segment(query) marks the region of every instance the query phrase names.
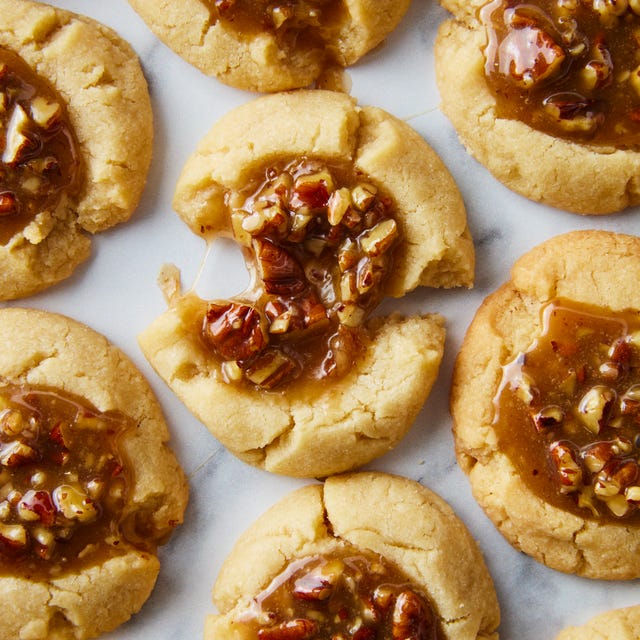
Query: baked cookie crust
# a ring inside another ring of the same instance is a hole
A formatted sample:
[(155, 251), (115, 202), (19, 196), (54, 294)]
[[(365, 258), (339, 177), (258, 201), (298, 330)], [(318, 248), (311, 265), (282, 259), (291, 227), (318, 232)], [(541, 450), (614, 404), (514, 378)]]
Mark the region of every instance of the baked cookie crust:
[(146, 81), (136, 55), (132, 48), (113, 31), (91, 19), (60, 9), (27, 0), (0, 0), (0, 45), (18, 54), (43, 78), (48, 81), (65, 101), (69, 119), (77, 137), (84, 171), (83, 187), (76, 197), (62, 199), (54, 211), (42, 211), (26, 229), (0, 248), (0, 265), (4, 275), (0, 284), (0, 299), (12, 299), (29, 295), (67, 278), (91, 254), (91, 235), (128, 220), (137, 206), (145, 184), (152, 153), (153, 119)]
[[(4, 384), (39, 386), (56, 389), (85, 400), (101, 411), (120, 411), (133, 421), (137, 428), (123, 438), (121, 445), (127, 457), (133, 461), (135, 471), (128, 504), (159, 538), (165, 539), (182, 520), (188, 497), (186, 479), (174, 455), (167, 446), (168, 430), (159, 405), (146, 381), (127, 357), (103, 337), (84, 325), (63, 316), (31, 309), (8, 308), (0, 310), (0, 335), (5, 346), (0, 354), (0, 375)], [(116, 628), (141, 608), (153, 589), (160, 567), (155, 551), (139, 549), (128, 544), (119, 554), (50, 579), (35, 579), (6, 575), (0, 576), (0, 604), (4, 612), (0, 635), (3, 640), (19, 638), (58, 640), (90, 638)]]
[(498, 117), (495, 100), (485, 80), (483, 49), (487, 42), (485, 30), (478, 18), (478, 11), (486, 3), (478, 0), (467, 3), (446, 0), (441, 4), (454, 14), (454, 19), (446, 20), (439, 29), (435, 46), (436, 78), (441, 98), (441, 109), (454, 126), (462, 143), (470, 154), (507, 187), (532, 200), (578, 214), (610, 214), (640, 203), (640, 185), (638, 179), (640, 168), (640, 155), (638, 151), (583, 144), (554, 137), (536, 130), (519, 121)]
[(359, 549), (377, 552), (397, 566), (428, 595), (442, 624), (444, 637), (458, 639), (497, 638), (496, 629), (499, 623), (499, 608), (493, 584), (479, 548), (462, 522), (441, 498), (420, 484), (401, 477), (375, 472), (336, 475), (322, 484), (308, 485), (288, 495), (259, 518), (238, 540), (222, 567), (213, 589), (213, 601), (221, 614), (209, 616), (205, 625), (205, 639), (244, 638), (238, 625), (232, 624), (262, 589), (292, 561), (308, 555), (330, 553), (346, 542)]
[[(230, 451), (245, 461), (273, 472), (302, 477), (321, 477), (357, 467), (390, 450), (404, 436), (420, 410), (436, 378), (444, 347), (443, 318), (431, 315), (402, 318), (394, 316), (369, 322), (373, 345), (346, 376), (327, 384), (308, 385), (293, 392), (267, 392), (224, 382), (219, 365), (203, 347), (197, 322), (207, 304), (192, 292), (176, 293), (170, 300), (170, 308), (139, 336), (140, 345), (149, 362), (186, 405)], [(308, 156), (328, 161), (349, 159), (394, 198), (403, 241), (394, 254), (394, 266), (385, 293), (396, 298), (418, 286), (446, 287), (472, 284), (474, 255), (463, 203), (450, 175), (434, 152), (407, 125), (374, 107), (357, 107), (352, 99), (342, 94), (320, 91), (301, 91), (264, 97), (233, 110), (215, 125), (186, 164), (176, 189), (173, 206), (193, 231), (207, 239), (232, 235), (225, 193), (241, 187), (258, 168), (275, 159)], [(262, 126), (267, 113), (271, 127)]]
[(264, 30), (253, 33), (241, 33), (229, 22), (213, 19), (210, 11), (203, 0), (129, 0), (131, 5), (157, 36), (180, 56), (203, 72), (239, 89), (261, 92), (273, 92), (305, 87), (317, 81), (323, 73), (332, 67), (343, 68), (351, 65), (380, 43), (394, 30), (409, 7), (410, 0), (340, 0), (336, 18), (332, 18), (329, 26), (323, 24), (319, 41), (309, 46), (306, 38), (291, 48), (281, 45), (273, 32)]
[(622, 522), (586, 519), (545, 502), (526, 485), (511, 461), (500, 448), (493, 422), (495, 414), (494, 401), (502, 375), (502, 366), (530, 347), (533, 338), (541, 333), (541, 308), (550, 301), (557, 298), (617, 311), (640, 308), (640, 295), (636, 285), (640, 272), (640, 238), (604, 231), (576, 231), (552, 238), (521, 257), (513, 266), (510, 280), (484, 300), (468, 330), (455, 364), (451, 393), (451, 408), (457, 457), (461, 467), (468, 476), (476, 499), (499, 530), (512, 545), (553, 569), (597, 579), (630, 579), (640, 577), (640, 528)]
[(633, 640), (637, 638), (640, 627), (640, 606), (633, 606), (605, 612), (592, 618), (585, 625), (567, 627), (559, 633), (555, 640)]

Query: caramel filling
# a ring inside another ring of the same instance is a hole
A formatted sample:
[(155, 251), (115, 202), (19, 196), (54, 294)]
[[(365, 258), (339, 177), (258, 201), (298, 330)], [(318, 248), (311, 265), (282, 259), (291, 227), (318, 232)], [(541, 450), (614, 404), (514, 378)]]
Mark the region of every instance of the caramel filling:
[(347, 549), (330, 556), (310, 556), (293, 562), (261, 593), (255, 598), (252, 606), (238, 623), (248, 626), (259, 640), (333, 640), (337, 638), (345, 640), (373, 640), (380, 638), (399, 640), (437, 640), (443, 637), (439, 622), (430, 604), (397, 568), (378, 555), (368, 552)]
[(634, 310), (621, 313), (565, 301), (554, 301), (543, 308), (543, 331), (529, 349), (504, 366), (502, 379), (496, 399), (495, 427), (500, 445), (515, 466), (524, 482), (545, 501), (582, 517), (613, 521), (638, 522), (640, 513), (640, 313)]
[(601, 145), (611, 145), (621, 148), (634, 148), (640, 141), (640, 9), (639, 3), (625, 0), (534, 0), (525, 4), (510, 0), (494, 0), (483, 7), (479, 15), (487, 30), (488, 43), (485, 49), (485, 71), (489, 86), (496, 98), (498, 117), (519, 120), (550, 135)]
[(0, 573), (30, 577), (54, 576), (117, 553), (123, 539), (121, 527), (124, 521), (127, 498), (132, 482), (132, 470), (119, 446), (120, 438), (133, 427), (124, 416), (112, 413), (101, 413), (83, 401), (57, 390), (29, 387), (5, 386), (0, 389)]
[(0, 123), (2, 134), (0, 138), (0, 244), (5, 245), (41, 212), (54, 210), (64, 196), (75, 194), (80, 187), (81, 173), (81, 162), (77, 141), (62, 99), (46, 80), (37, 75), (17, 54), (0, 47)]
[(321, 64), (328, 69), (336, 62), (338, 67), (343, 66), (342, 56), (338, 53), (333, 45), (336, 30), (345, 17), (345, 10), (341, 0), (282, 0), (274, 2), (267, 0), (201, 0), (210, 13), (212, 23), (220, 22), (226, 24), (236, 32), (241, 40), (267, 33), (273, 36), (279, 48), (288, 56), (301, 55), (310, 64)]
[(307, 158), (269, 169), (244, 191), (229, 194), (228, 202), (235, 239), (245, 248), (246, 259), (253, 276), (253, 287), (235, 300), (210, 302), (202, 325), (203, 341), (220, 359), (225, 380), (233, 382), (243, 381), (270, 390), (298, 379), (314, 380), (342, 376), (349, 371), (366, 346), (367, 337), (362, 324), (383, 297), (385, 283), (393, 263), (393, 251), (399, 236), (398, 226), (392, 216), (393, 204), (376, 186), (347, 167), (330, 166)]
[(318, 34), (331, 18), (339, 4), (336, 0), (282, 0), (278, 1), (266, 0), (202, 0), (209, 9), (214, 20), (222, 20), (233, 25), (236, 30), (249, 34), (264, 31), (272, 32), (281, 40), (295, 46), (297, 40), (311, 38), (317, 41)]

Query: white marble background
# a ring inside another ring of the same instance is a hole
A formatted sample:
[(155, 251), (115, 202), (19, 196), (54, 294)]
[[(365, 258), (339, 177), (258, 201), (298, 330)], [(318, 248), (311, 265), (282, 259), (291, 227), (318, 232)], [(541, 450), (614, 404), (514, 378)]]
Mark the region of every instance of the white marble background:
[[(155, 153), (146, 193), (137, 214), (127, 223), (96, 238), (94, 255), (70, 280), (42, 294), (10, 304), (40, 308), (69, 315), (103, 333), (134, 360), (155, 388), (173, 434), (173, 446), (191, 481), (191, 499), (184, 524), (161, 551), (162, 569), (155, 591), (141, 612), (104, 640), (188, 640), (201, 638), (205, 616), (214, 611), (209, 592), (221, 564), (239, 534), (264, 510), (303, 481), (274, 476), (245, 465), (231, 456), (164, 386), (145, 361), (137, 345), (136, 335), (165, 309), (155, 280), (161, 264), (171, 261), (180, 267), (187, 287), (194, 282), (205, 255), (205, 247), (174, 214), (170, 205), (173, 189), (184, 161), (215, 120), (234, 106), (254, 98), (253, 94), (237, 91), (201, 74), (160, 43), (124, 0), (53, 0), (51, 4), (93, 17), (116, 29), (139, 53), (149, 84), (155, 113)], [(581, 217), (534, 204), (508, 191), (464, 152), (448, 120), (438, 111), (439, 96), (434, 82), (433, 49), (436, 27), (447, 15), (433, 0), (415, 0), (407, 16), (386, 43), (350, 70), (353, 95), (363, 104), (376, 105), (411, 123), (437, 151), (453, 174), (466, 201), (469, 223), (477, 249), (477, 276), (474, 290), (418, 291), (388, 306), (404, 311), (438, 311), (446, 316), (448, 333), (445, 357), (437, 384), (408, 437), (391, 453), (369, 465), (371, 469), (396, 472), (424, 483), (445, 498), (469, 527), (484, 553), (498, 592), (502, 612), (501, 637), (507, 640), (551, 640), (566, 624), (577, 624), (608, 608), (640, 603), (639, 582), (604, 583), (558, 574), (514, 550), (503, 540), (470, 495), (469, 484), (455, 462), (448, 409), (448, 392), (454, 357), (473, 314), (484, 297), (507, 279), (512, 261), (544, 239), (568, 230), (594, 228), (640, 234), (640, 210), (604, 217)], [(240, 291), (245, 281), (243, 264), (231, 245), (222, 243), (213, 246), (197, 288), (203, 295), (225, 296)]]

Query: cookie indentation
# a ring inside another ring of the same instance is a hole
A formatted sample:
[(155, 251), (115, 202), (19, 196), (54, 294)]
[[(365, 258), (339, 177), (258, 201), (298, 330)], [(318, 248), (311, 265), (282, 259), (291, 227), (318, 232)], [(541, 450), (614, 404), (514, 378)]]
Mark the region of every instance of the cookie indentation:
[(640, 443), (640, 319), (637, 312), (618, 313), (565, 301), (556, 301), (544, 308), (543, 332), (530, 347), (503, 368), (503, 377), (496, 400), (495, 426), (501, 446), (509, 455), (524, 481), (546, 501), (586, 518), (638, 520), (640, 500), (640, 467), (637, 460)]
[(333, 166), (307, 157), (259, 173), (247, 188), (227, 195), (234, 238), (244, 247), (252, 278), (252, 287), (236, 300), (210, 302), (203, 320), (202, 333), (204, 341), (220, 359), (224, 378), (228, 382), (246, 381), (264, 389), (281, 388), (297, 379), (318, 380), (343, 376), (348, 372), (365, 347), (366, 339), (363, 323), (382, 297), (386, 280), (393, 264), (393, 248), (399, 238), (398, 226), (392, 216), (393, 204), (376, 186), (350, 168)]
[(632, 2), (563, 2), (548, 0), (517, 4), (494, 0), (482, 8), (480, 15), (489, 36), (485, 51), (487, 80), (497, 103), (497, 114), (501, 117), (515, 118), (551, 135), (632, 149), (640, 140), (640, 69), (637, 65), (638, 32), (640, 20)]
[(16, 233), (21, 232), (41, 211), (54, 211), (62, 198), (75, 195), (82, 184), (83, 167), (74, 130), (68, 118), (64, 101), (47, 80), (37, 75), (29, 65), (16, 54), (0, 46), (0, 116), (2, 135), (0, 139), (2, 185), (0, 189), (0, 244), (6, 245)]

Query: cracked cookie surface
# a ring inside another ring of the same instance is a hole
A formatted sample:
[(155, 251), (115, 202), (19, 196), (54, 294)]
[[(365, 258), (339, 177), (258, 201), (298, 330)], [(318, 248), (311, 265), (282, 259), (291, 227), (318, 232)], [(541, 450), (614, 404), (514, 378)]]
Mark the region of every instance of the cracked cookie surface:
[[(503, 184), (530, 199), (578, 214), (609, 214), (640, 203), (640, 187), (637, 180), (640, 158), (636, 144), (626, 144), (624, 134), (618, 144), (592, 144), (589, 139), (567, 139), (539, 130), (517, 118), (508, 116), (502, 112), (485, 74), (485, 52), (489, 43), (488, 31), (479, 17), (483, 7), (497, 4), (479, 0), (469, 3), (445, 0), (442, 5), (454, 14), (454, 18), (445, 21), (440, 27), (435, 45), (437, 82), (441, 96), (441, 109), (450, 120), (467, 150)], [(625, 61), (614, 73), (622, 74), (626, 65), (636, 59), (628, 54)], [(567, 107), (566, 118), (559, 118), (560, 122), (569, 122), (570, 114)], [(537, 12), (523, 3), (524, 11)], [(543, 77), (540, 85), (551, 81)], [(558, 96), (564, 96), (561, 88), (557, 90)], [(517, 30), (513, 33), (524, 33), (525, 29)], [(555, 37), (561, 46), (562, 40)]]
[[(0, 299), (12, 299), (32, 294), (70, 276), (77, 266), (90, 256), (92, 236), (128, 219), (137, 206), (144, 187), (151, 158), (153, 136), (151, 107), (146, 82), (136, 55), (132, 48), (113, 31), (93, 20), (45, 4), (20, 0), (2, 0), (0, 47), (16, 54), (58, 95), (63, 103), (76, 143), (81, 176), (78, 187), (62, 197), (51, 207), (44, 207), (24, 229), (19, 228), (0, 247), (0, 262), (4, 275), (0, 289)], [(9, 224), (5, 216), (1, 224)]]
[[(395, 446), (411, 426), (435, 381), (444, 347), (443, 319), (436, 315), (368, 319), (362, 327), (347, 327), (365, 347), (355, 351), (354, 363), (339, 375), (267, 389), (229, 380), (225, 371), (230, 355), (215, 358), (199, 331), (210, 304), (191, 292), (177, 293), (169, 301), (169, 309), (138, 337), (144, 354), (158, 373), (191, 410), (228, 449), (243, 460), (274, 472), (303, 477), (320, 477), (360, 466)], [(320, 91), (302, 91), (264, 97), (232, 111), (215, 125), (186, 164), (176, 190), (173, 206), (194, 231), (209, 241), (218, 236), (234, 236), (228, 199), (254, 175), (276, 160), (307, 157), (314, 161), (352, 163), (358, 173), (379, 186), (395, 203), (394, 223), (401, 231), (393, 256), (393, 267), (380, 292), (397, 298), (418, 286), (446, 287), (472, 284), (474, 256), (464, 206), (453, 181), (437, 156), (413, 130), (388, 114), (371, 107), (360, 108), (346, 95)], [(273, 304), (308, 306), (325, 296), (326, 284), (316, 289), (304, 280), (301, 266), (268, 279), (256, 272), (255, 282), (268, 282), (255, 290), (278, 286), (266, 302), (264, 316)], [(343, 305), (332, 303), (320, 309), (323, 327), (341, 313)], [(256, 329), (243, 334), (246, 342), (250, 335), (257, 350), (265, 341), (262, 332)], [(245, 352), (231, 363), (234, 371), (244, 366), (253, 354)], [(254, 217), (241, 214), (242, 230), (254, 228)], [(256, 294), (250, 292), (241, 300), (244, 309), (255, 304)], [(263, 240), (246, 238), (246, 251)], [(281, 295), (293, 286), (298, 298)], [(282, 253), (292, 250), (289, 242), (281, 244)], [(326, 242), (315, 234), (306, 240)], [(269, 128), (262, 126), (266, 116), (273, 125)], [(269, 347), (279, 344), (269, 334)], [(237, 349), (235, 340), (225, 343)], [(401, 160), (403, 172), (396, 171)], [(336, 224), (326, 233), (335, 233)], [(225, 332), (234, 335), (229, 325)]]
[[(261, 92), (272, 92), (305, 87), (317, 81), (325, 72), (350, 66), (381, 42), (397, 26), (410, 4), (409, 0), (315, 0), (293, 3), (287, 0), (280, 3), (268, 3), (250, 0), (225, 1), (205, 0), (129, 0), (131, 4), (157, 36), (182, 57), (205, 73), (237, 88)], [(277, 19), (271, 12), (280, 14)]]
[[(570, 359), (579, 341), (591, 335), (600, 338), (590, 320), (601, 316), (623, 327), (629, 318), (637, 318), (640, 305), (636, 282), (640, 275), (639, 238), (603, 231), (578, 231), (549, 239), (520, 258), (511, 269), (511, 280), (485, 299), (469, 328), (456, 361), (451, 393), (451, 406), (457, 458), (470, 480), (474, 495), (496, 526), (512, 545), (554, 569), (598, 579), (631, 579), (640, 576), (640, 533), (634, 501), (625, 502), (634, 495), (627, 487), (637, 484), (637, 438), (627, 442), (626, 432), (616, 430), (631, 419), (630, 428), (635, 430), (625, 385), (632, 384), (637, 367), (635, 352), (635, 329), (630, 325), (628, 335), (622, 330), (619, 344), (625, 348), (630, 360), (619, 360), (606, 339), (588, 357), (584, 367)], [(571, 309), (587, 309), (574, 334), (559, 337), (545, 330), (545, 312), (558, 299)], [(548, 381), (540, 369), (528, 369), (536, 355), (534, 349), (547, 340), (556, 355), (548, 356), (544, 369), (554, 372)], [(503, 400), (509, 387), (521, 413), (508, 413)], [(608, 406), (591, 403), (600, 393), (614, 394), (617, 398)], [(570, 387), (577, 396), (567, 405), (557, 391)], [(611, 477), (626, 464), (632, 473), (624, 479)], [(549, 382), (554, 390), (554, 402), (544, 398)], [(501, 426), (501, 413), (517, 417)], [(564, 374), (556, 374), (556, 361), (564, 368)], [(533, 479), (541, 478), (542, 488)]]
[(291, 563), (302, 558), (321, 554), (329, 556), (344, 547), (378, 554), (401, 570), (413, 586), (429, 600), (441, 625), (442, 637), (464, 639), (497, 638), (499, 610), (494, 588), (480, 551), (462, 522), (441, 498), (420, 484), (407, 479), (382, 473), (366, 472), (331, 477), (323, 484), (309, 485), (291, 493), (265, 513), (240, 537), (221, 569), (213, 590), (213, 601), (221, 614), (208, 617), (205, 627), (205, 638), (244, 638), (242, 624), (238, 622), (250, 607), (252, 600)]
[[(36, 445), (26, 422), (15, 421), (16, 409), (2, 408), (0, 457), (4, 491), (7, 487), (7, 475), (15, 474), (13, 491), (4, 497), (0, 511), (1, 566), (0, 575), (0, 603), (5, 611), (0, 638), (10, 640), (21, 638), (56, 640), (74, 640), (93, 637), (117, 627), (140, 609), (153, 589), (160, 567), (155, 548), (165, 542), (182, 519), (188, 493), (185, 477), (167, 443), (169, 435), (161, 410), (147, 383), (129, 359), (102, 336), (69, 318), (41, 311), (15, 308), (0, 310), (0, 335), (5, 346), (0, 357), (0, 374), (3, 408), (7, 399), (5, 389), (18, 389), (19, 407), (37, 406), (30, 421), (48, 413), (46, 406), (38, 403), (37, 394), (63, 403), (73, 397), (84, 424), (56, 424), (49, 434), (40, 434), (61, 456), (27, 455)], [(75, 447), (68, 440), (75, 429), (95, 435), (111, 421), (110, 415), (126, 422), (126, 427), (118, 439), (118, 459), (113, 461), (112, 473), (97, 482), (95, 457), (85, 450), (83, 463), (73, 462)], [(100, 482), (109, 481), (109, 477), (120, 477), (119, 508), (112, 516), (109, 538), (85, 538), (86, 548), (66, 559), (64, 548), (89, 527), (98, 526), (105, 516), (106, 495), (99, 490)], [(27, 542), (38, 556), (31, 559), (15, 545)], [(30, 508), (28, 498), (35, 493), (20, 479), (30, 477), (38, 499)], [(48, 478), (60, 478), (65, 484), (49, 492)], [(28, 529), (26, 541), (14, 533)], [(90, 466), (90, 475), (83, 476), (84, 464)]]

